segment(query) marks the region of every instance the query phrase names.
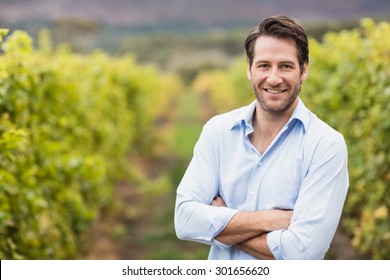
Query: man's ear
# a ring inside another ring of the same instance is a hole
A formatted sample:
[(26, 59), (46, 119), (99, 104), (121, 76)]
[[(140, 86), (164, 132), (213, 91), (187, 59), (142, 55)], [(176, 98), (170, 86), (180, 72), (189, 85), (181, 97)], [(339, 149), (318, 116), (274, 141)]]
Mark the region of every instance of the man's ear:
[(302, 81), (303, 83), (304, 79), (305, 81), (308, 75), (308, 65), (305, 63), (302, 70), (301, 79), (301, 83)]
[(251, 80), (251, 75), (250, 66), (248, 62), (247, 67), (247, 76), (248, 80)]

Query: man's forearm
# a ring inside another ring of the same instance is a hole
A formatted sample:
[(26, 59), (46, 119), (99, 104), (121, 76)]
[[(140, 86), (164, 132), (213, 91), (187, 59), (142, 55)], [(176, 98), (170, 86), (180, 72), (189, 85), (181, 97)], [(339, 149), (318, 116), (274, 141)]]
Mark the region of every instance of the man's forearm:
[(260, 235), (244, 241), (233, 245), (242, 251), (258, 259), (267, 260), (267, 259), (271, 260), (275, 259), (274, 255), (273, 255), (268, 246), (266, 237), (267, 233), (264, 233)]
[(226, 227), (216, 238), (220, 242), (229, 245), (233, 245), (244, 241), (252, 238), (266, 231), (261, 224), (261, 219), (259, 219), (258, 214), (261, 216), (261, 214), (256, 212), (238, 212), (230, 221)]
[(278, 210), (264, 210), (260, 211), (246, 211), (238, 212), (230, 221), (226, 227), (216, 238), (218, 241), (228, 245), (233, 245), (255, 237), (263, 233), (269, 232), (274, 230), (285, 229), (289, 226), (292, 214), (292, 211)]
[[(218, 241), (228, 245), (233, 245), (250, 239), (260, 235), (260, 234), (279, 229), (285, 229), (289, 226), (292, 214), (292, 210), (262, 210), (260, 211), (246, 211), (238, 212), (229, 222), (225, 228), (216, 238)], [(222, 198), (218, 196), (212, 201), (211, 205), (217, 207), (228, 207)]]

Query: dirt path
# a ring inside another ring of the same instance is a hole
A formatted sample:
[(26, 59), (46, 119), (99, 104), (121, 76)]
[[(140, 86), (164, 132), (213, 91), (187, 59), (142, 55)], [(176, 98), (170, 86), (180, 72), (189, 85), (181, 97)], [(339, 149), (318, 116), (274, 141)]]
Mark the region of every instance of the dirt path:
[(126, 183), (119, 183), (115, 192), (115, 200), (117, 204), (114, 204), (114, 209), (110, 209), (106, 215), (101, 215), (95, 222), (92, 228), (89, 243), (89, 248), (87, 254), (83, 257), (84, 259), (105, 260), (136, 259), (144, 259), (142, 248), (135, 242), (129, 245), (128, 240), (132, 236), (128, 237), (128, 232), (131, 235), (140, 230), (140, 218), (132, 217), (131, 213), (126, 214), (126, 204), (130, 205), (134, 205), (140, 195), (133, 187)]

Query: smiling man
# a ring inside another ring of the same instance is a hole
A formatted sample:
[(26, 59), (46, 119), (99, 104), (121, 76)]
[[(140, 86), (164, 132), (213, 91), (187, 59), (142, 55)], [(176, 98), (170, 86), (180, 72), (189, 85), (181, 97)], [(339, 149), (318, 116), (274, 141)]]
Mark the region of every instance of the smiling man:
[(248, 64), (247, 76), (252, 86), (256, 100), (249, 105), (215, 117), (207, 122), (195, 147), (193, 157), (177, 190), (175, 214), (175, 229), (179, 238), (212, 245), (208, 259), (323, 259), (330, 245), (340, 219), (348, 188), (347, 150), (343, 136), (318, 118), (307, 108), (299, 97), (301, 86), (308, 74), (308, 42), (304, 29), (291, 19), (284, 16), (275, 16), (266, 19), (250, 32), (245, 43)]

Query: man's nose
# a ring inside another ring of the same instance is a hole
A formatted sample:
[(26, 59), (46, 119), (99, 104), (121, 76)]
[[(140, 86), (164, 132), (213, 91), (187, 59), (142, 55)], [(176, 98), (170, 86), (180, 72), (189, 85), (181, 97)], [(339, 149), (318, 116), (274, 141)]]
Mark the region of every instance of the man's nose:
[(279, 85), (283, 80), (278, 70), (274, 69), (270, 71), (268, 77), (267, 76), (267, 81), (270, 85), (275, 86)]

